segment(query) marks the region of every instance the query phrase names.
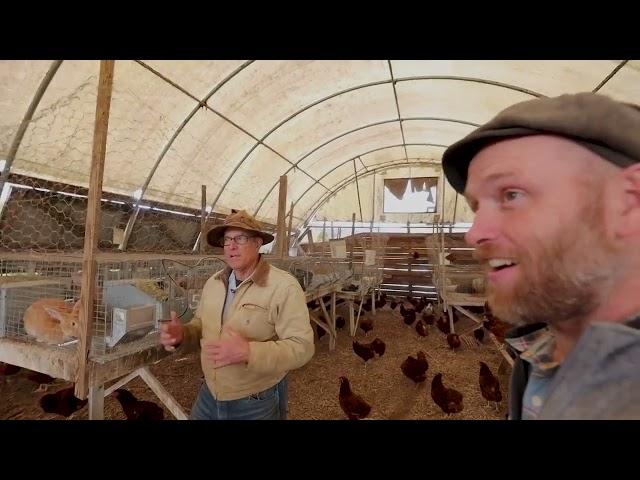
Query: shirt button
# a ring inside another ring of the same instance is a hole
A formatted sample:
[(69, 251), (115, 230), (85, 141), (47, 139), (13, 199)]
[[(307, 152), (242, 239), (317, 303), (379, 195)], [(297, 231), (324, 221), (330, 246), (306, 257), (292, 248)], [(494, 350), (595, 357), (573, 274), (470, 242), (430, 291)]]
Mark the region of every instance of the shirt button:
[(532, 404), (534, 407), (538, 407), (542, 406), (542, 398), (539, 396), (536, 395), (532, 397)]

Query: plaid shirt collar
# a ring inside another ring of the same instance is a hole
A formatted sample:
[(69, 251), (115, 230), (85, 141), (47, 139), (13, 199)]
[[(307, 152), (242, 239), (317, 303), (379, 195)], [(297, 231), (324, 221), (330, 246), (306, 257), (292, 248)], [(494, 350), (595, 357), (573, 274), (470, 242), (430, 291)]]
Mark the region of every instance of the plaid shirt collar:
[(555, 337), (548, 327), (524, 335), (506, 340), (516, 351), (520, 352), (520, 357), (532, 365), (536, 370), (543, 371), (549, 371), (558, 367), (559, 363), (553, 360), (553, 355), (555, 347)]

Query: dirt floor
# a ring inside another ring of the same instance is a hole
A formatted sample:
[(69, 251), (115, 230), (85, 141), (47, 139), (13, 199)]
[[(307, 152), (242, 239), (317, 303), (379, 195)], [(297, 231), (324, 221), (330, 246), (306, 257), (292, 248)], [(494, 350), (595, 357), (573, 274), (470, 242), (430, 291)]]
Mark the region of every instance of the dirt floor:
[[(509, 370), (499, 376), (503, 397), (499, 410), (482, 398), (478, 383), (479, 361), (486, 362), (495, 375), (502, 357), (487, 338), (483, 345), (477, 345), (471, 335), (456, 352), (450, 350), (445, 337), (436, 327), (429, 327), (428, 337), (418, 337), (414, 328), (405, 326), (399, 313), (386, 307), (374, 317), (374, 329), (365, 336), (360, 330), (355, 338), (366, 343), (377, 337), (383, 340), (387, 346), (384, 356), (369, 361), (367, 366), (353, 351), (347, 326), (338, 332), (336, 350), (329, 351), (329, 339), (327, 334), (316, 343), (316, 354), (310, 363), (290, 374), (289, 393), (289, 419), (346, 419), (338, 403), (339, 376), (343, 375), (349, 378), (353, 390), (372, 405), (370, 419), (443, 419), (448, 418), (433, 401), (429, 393), (432, 379), (438, 373), (443, 373), (444, 386), (453, 387), (464, 394), (464, 410), (450, 419), (504, 419), (506, 414), (508, 378)], [(28, 371), (23, 370), (11, 376), (0, 376), (0, 419), (64, 419), (60, 415), (44, 413), (38, 403), (41, 396), (71, 385), (67, 382), (57, 381), (48, 386), (47, 392), (38, 391), (39, 386), (27, 378)], [(151, 366), (151, 370), (188, 413), (195, 398), (202, 376), (198, 354), (194, 354), (184, 357), (169, 357)], [(426, 351), (429, 364), (426, 382), (416, 387), (400, 370), (400, 365), (407, 355), (415, 355), (418, 350)], [(139, 399), (160, 402), (139, 377), (125, 386)], [(112, 395), (105, 399), (105, 419), (125, 419), (122, 409)], [(465, 332), (474, 324), (469, 319), (460, 321), (455, 325), (458, 332)], [(87, 406), (72, 415), (68, 419), (88, 419)], [(165, 419), (173, 421), (173, 417), (165, 407)], [(337, 312), (348, 318), (343, 308)]]

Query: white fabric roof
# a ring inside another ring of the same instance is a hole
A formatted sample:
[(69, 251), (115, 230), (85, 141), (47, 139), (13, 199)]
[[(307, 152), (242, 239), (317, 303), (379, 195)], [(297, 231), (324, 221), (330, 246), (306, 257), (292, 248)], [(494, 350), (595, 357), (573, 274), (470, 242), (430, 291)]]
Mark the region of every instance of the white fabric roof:
[[(215, 211), (226, 213), (232, 208), (243, 208), (269, 222), (276, 223), (279, 175), (288, 174), (288, 205), (294, 202), (294, 227), (307, 220), (312, 213), (329, 220), (350, 220), (353, 212), (367, 221), (382, 214), (381, 197), (374, 200), (373, 181), (404, 176), (441, 176), (440, 157), (446, 147), (511, 104), (538, 96), (597, 90), (621, 100), (640, 103), (640, 61), (386, 61), (116, 61), (103, 190), (131, 196), (138, 188), (144, 191), (143, 199), (200, 209), (201, 184), (207, 185), (208, 198)], [(52, 61), (1, 61), (0, 70), (0, 159), (8, 159), (21, 122), (40, 88), (44, 92), (9, 167), (12, 172), (88, 187), (99, 61), (63, 61), (48, 84), (42, 82), (52, 65)], [(460, 221), (470, 221), (473, 217), (462, 198), (456, 204), (454, 191), (445, 185), (445, 219)], [(425, 216), (386, 215), (387, 221), (421, 221)]]

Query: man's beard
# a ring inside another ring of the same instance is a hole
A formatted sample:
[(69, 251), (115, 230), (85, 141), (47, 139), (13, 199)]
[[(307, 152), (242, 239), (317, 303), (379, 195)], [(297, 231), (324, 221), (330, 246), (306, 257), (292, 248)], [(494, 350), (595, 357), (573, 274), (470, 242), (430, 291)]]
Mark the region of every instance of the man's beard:
[[(573, 226), (563, 225), (556, 237), (550, 240), (539, 239), (526, 251), (513, 252), (520, 270), (516, 284), (507, 289), (498, 290), (488, 281), (489, 306), (498, 318), (516, 325), (542, 322), (552, 324), (586, 317), (597, 308), (608, 290), (616, 270), (615, 254), (604, 236), (601, 211), (601, 205), (590, 204), (584, 207)], [(492, 255), (493, 246), (482, 250), (482, 256), (500, 258), (505, 253)], [(528, 251), (534, 251), (536, 255), (531, 255)]]

